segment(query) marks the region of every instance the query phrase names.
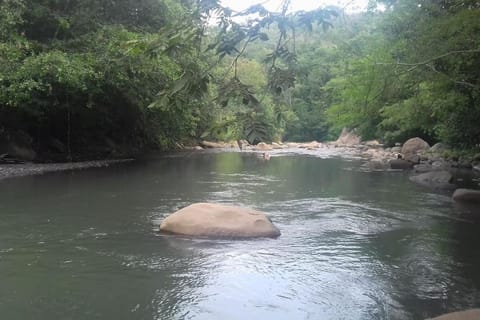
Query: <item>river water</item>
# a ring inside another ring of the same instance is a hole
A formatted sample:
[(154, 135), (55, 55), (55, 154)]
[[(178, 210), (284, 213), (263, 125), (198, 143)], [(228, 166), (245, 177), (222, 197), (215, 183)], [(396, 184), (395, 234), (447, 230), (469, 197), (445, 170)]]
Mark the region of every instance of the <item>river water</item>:
[[(447, 194), (435, 193), (412, 184), (405, 173), (363, 170), (360, 160), (324, 155), (273, 154), (271, 161), (261, 161), (255, 153), (201, 152), (162, 155), (138, 162), (110, 167), (10, 179), (0, 181), (0, 319), (146, 319), (422, 319), (450, 311), (480, 306), (480, 214), (478, 208), (457, 207)], [(205, 201), (246, 206), (267, 212), (283, 234), (279, 238), (241, 241), (225, 240), (198, 240), (158, 234), (158, 223), (168, 214), (191, 203)]]

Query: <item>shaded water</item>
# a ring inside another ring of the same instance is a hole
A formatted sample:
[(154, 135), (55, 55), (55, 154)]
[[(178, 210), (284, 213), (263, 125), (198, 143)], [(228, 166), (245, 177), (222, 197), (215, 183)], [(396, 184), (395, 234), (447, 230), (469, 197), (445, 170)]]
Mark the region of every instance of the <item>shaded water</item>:
[[(106, 168), (53, 174), (0, 181), (0, 319), (343, 319), (421, 319), (449, 311), (480, 306), (480, 211), (476, 208), (460, 208), (453, 204), (448, 195), (436, 194), (411, 184), (402, 172), (363, 172), (359, 160), (325, 159), (303, 155), (274, 156), (266, 163), (247, 153), (189, 153), (158, 157), (145, 161)], [(156, 232), (159, 221), (168, 214), (192, 202), (211, 201), (252, 207), (267, 212), (283, 233), (279, 238), (242, 241), (218, 240), (195, 240), (162, 235)]]

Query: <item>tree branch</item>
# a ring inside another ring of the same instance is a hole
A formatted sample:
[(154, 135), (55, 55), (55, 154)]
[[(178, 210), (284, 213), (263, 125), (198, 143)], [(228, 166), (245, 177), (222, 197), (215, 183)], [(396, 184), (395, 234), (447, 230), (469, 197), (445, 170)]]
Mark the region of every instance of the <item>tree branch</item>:
[(465, 81), (460, 81), (453, 78), (449, 76), (445, 73), (437, 70), (431, 63), (435, 61), (446, 57), (451, 55), (473, 53), (480, 53), (480, 49), (471, 49), (469, 50), (457, 50), (451, 51), (429, 59), (420, 62), (414, 63), (406, 63), (398, 62), (392, 63), (376, 62), (375, 65), (384, 65), (403, 66), (410, 67), (404, 72), (410, 72), (420, 67), (426, 67), (437, 73), (441, 74), (445, 76), (455, 83), (473, 88), (480, 88), (476, 85)]
[(392, 65), (407, 66), (414, 67), (410, 70), (412, 70), (420, 66), (423, 66), (429, 64), (429, 63), (454, 54), (473, 53), (480, 53), (480, 49), (472, 49), (470, 50), (457, 50), (451, 51), (446, 53), (426, 60), (421, 62), (413, 63), (404, 63), (400, 62), (392, 63), (386, 63), (380, 62), (374, 63), (377, 65)]

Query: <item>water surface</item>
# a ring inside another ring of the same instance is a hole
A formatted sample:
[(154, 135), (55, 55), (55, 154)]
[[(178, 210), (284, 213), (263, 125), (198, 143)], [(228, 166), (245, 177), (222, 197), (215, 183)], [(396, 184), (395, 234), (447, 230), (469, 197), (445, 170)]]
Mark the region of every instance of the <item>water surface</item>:
[[(203, 152), (165, 155), (134, 163), (102, 168), (11, 179), (0, 181), (0, 314), (2, 319), (287, 319), (421, 319), (454, 310), (480, 306), (480, 214), (478, 208), (457, 207), (447, 194), (435, 193), (412, 184), (405, 174), (397, 172), (369, 172), (362, 169), (360, 160), (308, 155), (274, 154), (270, 161), (262, 161), (255, 154)], [(157, 232), (159, 222), (168, 214), (191, 203), (209, 201), (246, 206), (267, 212), (283, 234), (279, 238), (241, 241), (221, 240), (198, 240), (162, 235)]]

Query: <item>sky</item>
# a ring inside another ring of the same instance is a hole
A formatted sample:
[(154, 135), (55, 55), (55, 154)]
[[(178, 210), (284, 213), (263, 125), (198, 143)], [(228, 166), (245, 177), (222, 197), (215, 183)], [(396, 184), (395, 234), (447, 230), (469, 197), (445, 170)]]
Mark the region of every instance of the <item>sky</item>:
[[(335, 5), (344, 9), (348, 12), (357, 12), (365, 9), (368, 4), (368, 0), (295, 0), (291, 0), (291, 11), (298, 11), (303, 10), (308, 11), (330, 5)], [(227, 6), (236, 11), (241, 11), (255, 4), (262, 4), (270, 11), (280, 11), (282, 0), (222, 0), (221, 2), (223, 6)]]

